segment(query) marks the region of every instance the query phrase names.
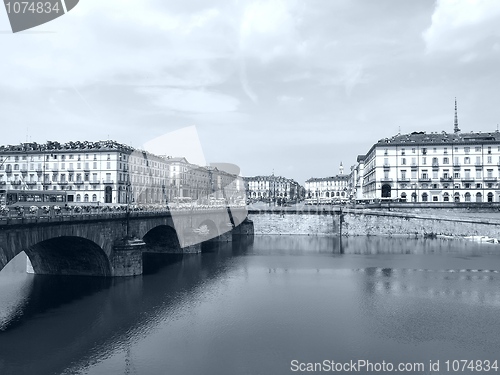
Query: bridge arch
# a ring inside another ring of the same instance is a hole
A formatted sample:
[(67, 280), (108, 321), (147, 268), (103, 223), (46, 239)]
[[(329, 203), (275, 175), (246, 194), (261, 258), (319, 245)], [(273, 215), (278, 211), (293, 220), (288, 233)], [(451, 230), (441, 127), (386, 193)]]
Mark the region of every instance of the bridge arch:
[[(199, 229), (203, 230), (202, 231), (201, 233), (208, 239), (206, 240), (210, 239), (215, 238), (219, 236), (220, 232), (217, 226), (213, 220), (207, 219), (200, 223)], [(209, 232), (204, 232), (207, 231)]]
[(152, 228), (144, 235), (142, 239), (146, 244), (146, 251), (151, 252), (182, 252), (176, 229), (169, 225), (159, 225)]
[(110, 262), (108, 256), (100, 246), (91, 240), (82, 237), (72, 236), (61, 236), (41, 241), (24, 250), (30, 260), (35, 273), (42, 274), (75, 275), (98, 276), (111, 276), (112, 274)]

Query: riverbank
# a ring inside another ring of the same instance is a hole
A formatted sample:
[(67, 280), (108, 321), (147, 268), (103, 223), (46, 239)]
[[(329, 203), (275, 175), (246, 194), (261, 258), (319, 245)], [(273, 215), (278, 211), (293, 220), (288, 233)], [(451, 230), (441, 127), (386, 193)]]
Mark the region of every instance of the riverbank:
[(313, 209), (307, 211), (288, 209), (286, 210), (268, 210), (264, 211), (250, 210), (248, 218), (253, 221), (255, 234), (276, 235), (289, 235), (336, 236), (340, 234), (340, 216), (342, 212), (342, 236), (383, 236), (430, 237), (442, 236), (448, 238), (482, 237), (488, 240), (500, 240), (500, 214), (493, 212), (480, 212), (425, 209), (407, 211), (403, 210), (379, 210), (346, 208), (329, 210)]

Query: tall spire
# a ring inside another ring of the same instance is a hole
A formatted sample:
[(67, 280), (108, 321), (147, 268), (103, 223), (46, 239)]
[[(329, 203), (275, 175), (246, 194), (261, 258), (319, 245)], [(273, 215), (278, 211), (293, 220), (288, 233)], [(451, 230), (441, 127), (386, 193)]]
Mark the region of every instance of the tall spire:
[(344, 174), (344, 170), (342, 162), (340, 164), (339, 170), (339, 174), (342, 175)]
[(459, 127), (458, 126), (458, 122), (457, 105), (457, 101), (455, 96), (455, 109), (454, 126), (454, 133), (459, 133), (460, 131)]

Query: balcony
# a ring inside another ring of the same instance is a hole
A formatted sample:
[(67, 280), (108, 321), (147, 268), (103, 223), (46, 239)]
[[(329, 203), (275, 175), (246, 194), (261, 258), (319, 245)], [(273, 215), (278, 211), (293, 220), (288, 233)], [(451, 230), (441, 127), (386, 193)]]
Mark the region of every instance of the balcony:
[(411, 181), (410, 180), (410, 179), (406, 177), (400, 177), (402, 178), (398, 178), (398, 182), (406, 183)]
[(115, 182), (112, 180), (103, 180), (103, 184), (112, 184)]
[(452, 182), (453, 180), (453, 178), (451, 177), (441, 177), (440, 180), (442, 182)]
[(48, 181), (44, 181), (42, 184), (42, 185), (47, 186), (52, 184), (52, 182)]
[(99, 185), (100, 183), (101, 182), (97, 180), (93, 180), (89, 182), (91, 185)]
[(58, 184), (61, 185), (68, 185), (68, 181), (59, 181)]
[(473, 182), (476, 180), (472, 177), (466, 176), (462, 178), (461, 181), (464, 182)]
[(84, 184), (84, 181), (78, 180), (80, 181), (75, 181), (74, 184), (76, 185), (80, 185)]
[(384, 182), (393, 182), (393, 179), (391, 178), (381, 178), (381, 180), (379, 181)]
[(37, 181), (29, 181), (25, 183), (28, 185), (37, 185)]
[(384, 163), (383, 166), (384, 169), (390, 169), (390, 164), (388, 163)]
[(486, 177), (484, 177), (484, 181), (487, 182), (496, 182), (497, 180), (497, 178), (496, 177), (488, 176)]
[(431, 179), (432, 178), (423, 176), (419, 178), (418, 181), (421, 182), (431, 182)]

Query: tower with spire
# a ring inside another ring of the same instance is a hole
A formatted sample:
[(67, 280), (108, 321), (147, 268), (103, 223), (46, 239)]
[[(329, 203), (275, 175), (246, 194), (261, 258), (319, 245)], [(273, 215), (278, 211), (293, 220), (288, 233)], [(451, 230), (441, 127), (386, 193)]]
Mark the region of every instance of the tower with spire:
[(459, 127), (458, 126), (458, 122), (457, 105), (457, 101), (455, 96), (455, 108), (454, 125), (454, 133), (459, 133), (460, 131)]
[(344, 170), (342, 162), (340, 164), (339, 170), (339, 174), (342, 175), (344, 174)]

